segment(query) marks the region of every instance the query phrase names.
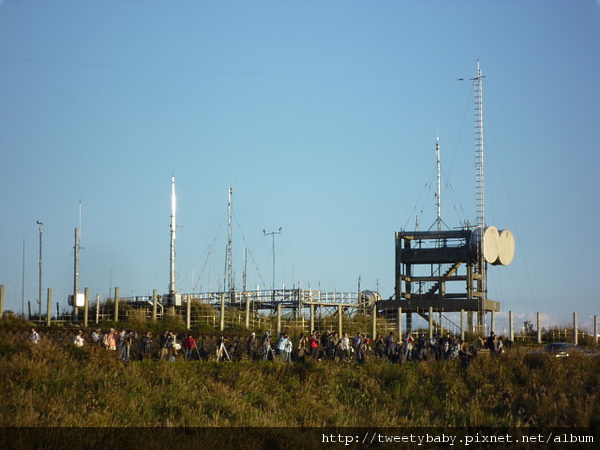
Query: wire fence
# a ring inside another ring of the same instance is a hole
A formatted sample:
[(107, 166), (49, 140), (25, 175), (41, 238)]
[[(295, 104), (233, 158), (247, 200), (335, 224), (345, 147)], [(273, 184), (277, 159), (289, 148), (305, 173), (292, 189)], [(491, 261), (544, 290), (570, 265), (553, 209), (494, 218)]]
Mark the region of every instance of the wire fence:
[(596, 315), (592, 328), (580, 327), (575, 318), (571, 325), (548, 325), (541, 322), (524, 321), (523, 326), (510, 328), (510, 324), (502, 326), (501, 322), (507, 322), (506, 315), (496, 319), (500, 323), (493, 324), (488, 322), (483, 328), (465, 326), (461, 327), (457, 320), (442, 311), (434, 311), (435, 319), (429, 323), (424, 320), (413, 320), (411, 329), (407, 328), (406, 320), (392, 315), (374, 315), (369, 312), (343, 311), (340, 317), (338, 310), (334, 312), (323, 310), (310, 316), (310, 311), (296, 310), (287, 310), (280, 314), (270, 312), (250, 311), (229, 307), (222, 311), (209, 305), (198, 303), (189, 308), (183, 307), (170, 307), (154, 314), (152, 308), (135, 308), (125, 304), (118, 310), (118, 320), (115, 320), (114, 305), (105, 305), (89, 311), (86, 324), (82, 315), (64, 314), (51, 317), (35, 315), (28, 317), (30, 321), (39, 324), (100, 326), (117, 323), (126, 328), (134, 325), (139, 328), (151, 323), (162, 323), (169, 326), (208, 332), (236, 332), (249, 331), (277, 333), (285, 332), (294, 336), (309, 333), (313, 330), (347, 332), (351, 335), (362, 333), (373, 338), (378, 334), (386, 335), (392, 332), (402, 335), (409, 331), (414, 334), (437, 335), (449, 334), (460, 339), (475, 340), (478, 336), (486, 337), (497, 327), (495, 333), (516, 342), (528, 344), (537, 344), (553, 342), (598, 342), (599, 336)]
[[(69, 307), (61, 312), (57, 303), (54, 311), (50, 308), (51, 290), (49, 290), (48, 310), (47, 314), (31, 314), (31, 304), (25, 318), (39, 325), (75, 325), (94, 326), (109, 323), (144, 325), (154, 323), (185, 329), (225, 332), (249, 330), (276, 333), (286, 332), (297, 335), (315, 330), (345, 332), (355, 335), (361, 333), (374, 338), (378, 334), (396, 333), (400, 336), (408, 332), (426, 334), (430, 336), (448, 334), (463, 339), (489, 336), (493, 332), (511, 340), (525, 343), (599, 341), (598, 316), (584, 316), (583, 324), (575, 312), (570, 324), (558, 324), (541, 313), (515, 314), (511, 311), (486, 315), (473, 311), (451, 312), (434, 309), (412, 312), (402, 312), (400, 308), (384, 310), (377, 307), (380, 297), (369, 291), (355, 292), (331, 292), (297, 289), (227, 293), (186, 294), (177, 296), (177, 303), (166, 297), (154, 296), (119, 298), (117, 287), (114, 296), (101, 302), (99, 296), (92, 302), (86, 300), (84, 308)], [(4, 304), (4, 286), (0, 284), (0, 306)], [(480, 314), (476, 324), (472, 323), (476, 314)], [(3, 312), (2, 316), (14, 314), (9, 311)]]

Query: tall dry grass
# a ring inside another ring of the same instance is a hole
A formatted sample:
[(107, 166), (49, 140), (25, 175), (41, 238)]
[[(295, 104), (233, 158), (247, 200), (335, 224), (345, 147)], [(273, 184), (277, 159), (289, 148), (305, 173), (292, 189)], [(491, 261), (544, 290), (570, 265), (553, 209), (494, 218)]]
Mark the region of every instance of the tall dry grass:
[(345, 365), (328, 362), (293, 364), (266, 362), (187, 362), (143, 361), (126, 363), (118, 360), (115, 354), (98, 347), (75, 348), (67, 340), (45, 339), (37, 346), (28, 345), (26, 330), (2, 329), (0, 333), (0, 420), (3, 426), (117, 427), (122, 426), (211, 426), (298, 427), (323, 426), (355, 427), (376, 426), (570, 426), (584, 427), (600, 425), (599, 387), (600, 383), (600, 358), (552, 358), (542, 354), (529, 354), (515, 350), (499, 358), (477, 357), (467, 367), (456, 361), (445, 361), (396, 365), (371, 358), (365, 365)]

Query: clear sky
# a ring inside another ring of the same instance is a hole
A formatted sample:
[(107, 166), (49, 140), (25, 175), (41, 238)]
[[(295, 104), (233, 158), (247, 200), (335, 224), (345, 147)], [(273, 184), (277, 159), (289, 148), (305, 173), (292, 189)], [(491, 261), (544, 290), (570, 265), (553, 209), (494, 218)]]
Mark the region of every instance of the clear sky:
[(25, 265), (25, 300), (34, 302), (38, 294), (38, 220), (44, 221), (44, 288), (53, 287), (54, 299), (64, 305), (73, 285), (73, 242), (82, 203), (80, 286), (104, 297), (117, 285), (123, 296), (167, 292), (169, 279), (169, 228), (171, 175), (177, 179), (178, 213), (176, 280), (179, 292), (218, 290), (223, 281), (227, 232), (227, 189), (233, 187), (233, 251), (236, 285), (241, 289), (244, 248), (248, 249), (248, 287), (272, 285), (272, 241), (262, 233), (284, 228), (276, 238), (276, 284), (354, 292), (360, 275), (363, 289), (378, 289), (386, 299), (394, 290), (394, 231), (414, 228), (417, 214), (421, 230), (435, 222), (435, 141), (438, 134), (442, 148), (443, 219), (451, 228), (475, 219), (475, 165), (472, 82), (479, 59), (484, 76), (487, 224), (512, 230), (518, 243), (512, 265), (489, 269), (490, 297), (520, 314), (541, 311), (552, 320), (566, 320), (577, 311), (583, 324), (600, 311), (597, 278), (599, 245), (598, 128), (600, 121), (600, 5), (594, 0), (468, 1), (153, 1), (7, 0), (0, 3), (0, 145), (1, 159), (0, 284), (6, 285), (6, 308), (20, 311), (22, 270)]

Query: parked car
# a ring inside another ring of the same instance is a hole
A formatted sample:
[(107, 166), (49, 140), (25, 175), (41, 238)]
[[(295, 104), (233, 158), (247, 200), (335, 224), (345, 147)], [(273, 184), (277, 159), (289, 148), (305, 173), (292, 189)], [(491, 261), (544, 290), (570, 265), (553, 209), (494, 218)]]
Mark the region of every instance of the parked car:
[(546, 352), (557, 357), (567, 357), (571, 355), (590, 356), (595, 353), (581, 346), (570, 343), (550, 343), (544, 347)]

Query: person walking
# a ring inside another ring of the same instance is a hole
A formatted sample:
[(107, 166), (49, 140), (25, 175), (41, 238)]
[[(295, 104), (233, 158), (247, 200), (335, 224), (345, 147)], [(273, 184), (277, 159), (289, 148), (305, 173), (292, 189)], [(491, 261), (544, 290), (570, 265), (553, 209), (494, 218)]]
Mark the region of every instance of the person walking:
[(385, 355), (390, 361), (393, 360), (395, 350), (396, 346), (396, 340), (395, 342), (394, 332), (390, 332), (388, 336), (385, 339)]
[(256, 358), (256, 346), (257, 342), (256, 333), (252, 332), (248, 338), (246, 342), (246, 344), (248, 355), (250, 361), (254, 361)]
[(317, 332), (313, 330), (313, 331), (309, 339), (309, 344), (312, 360), (317, 361), (318, 360), (318, 356), (319, 340)]
[(82, 331), (79, 331), (75, 336), (73, 339), (73, 344), (77, 347), (83, 347), (84, 344), (83, 333)]
[(350, 341), (347, 332), (344, 332), (343, 336), (340, 341), (341, 360), (342, 362), (346, 362), (349, 360), (350, 356)]
[(191, 333), (188, 333), (182, 343), (182, 348), (184, 351), (184, 356), (186, 361), (189, 361), (193, 359), (194, 352), (197, 352), (197, 345), (195, 340)]
[(107, 334), (107, 340), (106, 338), (107, 345), (107, 349), (110, 350), (116, 351), (117, 347), (117, 338), (118, 334), (116, 330), (112, 327), (109, 332)]
[(131, 348), (133, 341), (135, 337), (135, 332), (132, 330), (127, 330), (122, 338), (123, 342), (122, 343), (121, 356), (124, 361), (129, 361), (131, 356)]
[(33, 345), (37, 345), (39, 344), (41, 339), (39, 333), (37, 332), (35, 328), (31, 328), (29, 338), (29, 342)]
[(269, 358), (269, 354), (272, 353), (271, 342), (271, 338), (269, 332), (265, 332), (265, 333), (262, 340), (262, 344), (263, 360), (268, 362)]
[(404, 361), (408, 361), (412, 360), (412, 355), (414, 339), (411, 333), (407, 331), (404, 341)]
[(305, 333), (301, 333), (298, 341), (297, 348), (297, 358), (299, 362), (305, 362), (305, 357), (308, 351), (308, 338), (303, 334)]
[(287, 333), (284, 336), (283, 348), (282, 351), (283, 361), (286, 362), (290, 363), (291, 361), (291, 355), (293, 347), (293, 346), (292, 342)]
[(364, 350), (365, 342), (365, 336), (363, 333), (359, 333), (355, 338), (354, 342), (356, 350), (357, 360), (358, 364), (363, 364), (365, 361), (365, 348)]
[(140, 341), (139, 348), (139, 359), (142, 360), (147, 359), (150, 357), (152, 350), (152, 338), (151, 333), (147, 331), (144, 335)]

